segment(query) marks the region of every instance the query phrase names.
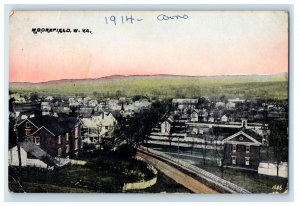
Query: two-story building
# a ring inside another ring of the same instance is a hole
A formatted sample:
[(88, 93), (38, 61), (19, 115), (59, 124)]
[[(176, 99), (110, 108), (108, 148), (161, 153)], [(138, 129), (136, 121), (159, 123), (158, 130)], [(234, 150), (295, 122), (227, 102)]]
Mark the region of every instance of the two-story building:
[(115, 118), (112, 114), (113, 113), (102, 112), (100, 115), (88, 117), (89, 118), (81, 118), (80, 120), (82, 124), (82, 132), (83, 142), (87, 143), (88, 144), (99, 144), (101, 140), (106, 139), (110, 139), (113, 132), (117, 124), (117, 120)]
[(78, 154), (81, 147), (81, 137), (80, 132), (81, 128), (81, 124), (77, 118), (71, 117), (64, 118), (51, 116), (45, 115), (47, 116), (39, 116), (32, 118), (26, 119), (18, 124), (18, 135), (24, 140), (26, 139), (31, 141), (40, 147), (49, 154), (54, 157), (64, 157), (62, 158), (71, 157), (76, 157)]

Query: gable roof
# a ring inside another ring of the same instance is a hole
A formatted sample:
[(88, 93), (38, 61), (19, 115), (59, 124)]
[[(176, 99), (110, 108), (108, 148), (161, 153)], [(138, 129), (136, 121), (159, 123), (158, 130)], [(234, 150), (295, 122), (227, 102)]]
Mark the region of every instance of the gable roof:
[(210, 135), (217, 137), (219, 138), (217, 139), (224, 141), (222, 142), (231, 141), (229, 140), (241, 134), (248, 138), (252, 141), (258, 144), (258, 143), (261, 144), (262, 140), (262, 136), (259, 135), (255, 132), (253, 130), (241, 127), (242, 128), (232, 127), (212, 127), (209, 132), (209, 136)]
[[(240, 131), (224, 139), (223, 138), (223, 142), (238, 142), (234, 140), (234, 139), (240, 135), (242, 135), (249, 139), (250, 141), (249, 145), (250, 144), (260, 145), (262, 144), (261, 142), (262, 138), (260, 136), (260, 140), (258, 139), (259, 137), (258, 138), (259, 135), (253, 133), (246, 129), (244, 129)], [(252, 136), (248, 135), (251, 134)]]
[(30, 122), (30, 123), (38, 129), (39, 129), (39, 126), (36, 125), (31, 121), (27, 118), (23, 120), (18, 124), (18, 126), (22, 124), (26, 121)]
[(44, 127), (48, 130), (53, 134), (56, 135), (60, 135), (72, 130), (78, 122), (77, 118), (73, 117), (69, 117), (65, 118), (50, 116), (47, 115), (43, 116), (38, 116), (33, 118), (27, 119), (30, 121), (39, 128)]
[(110, 126), (116, 122), (118, 122), (117, 121), (114, 116), (110, 113), (102, 112), (104, 113), (100, 113), (102, 114), (96, 116), (96, 115), (89, 118), (81, 118), (80, 120), (82, 124), (86, 127), (91, 128), (97, 128), (101, 126)]
[(28, 153), (29, 153), (35, 157), (43, 161), (49, 165), (52, 166), (57, 166), (57, 161), (45, 151), (38, 146), (34, 144), (34, 143), (29, 140), (24, 140), (24, 141), (20, 143), (21, 148), (22, 148)]

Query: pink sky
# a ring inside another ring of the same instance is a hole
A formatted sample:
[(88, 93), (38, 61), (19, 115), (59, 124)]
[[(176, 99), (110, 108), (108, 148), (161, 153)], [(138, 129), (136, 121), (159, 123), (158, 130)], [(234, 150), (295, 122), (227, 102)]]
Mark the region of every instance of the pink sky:
[[(288, 22), (287, 13), (283, 12), (167, 12), (119, 12), (89, 12), (85, 11), (69, 12), (25, 12), (17, 11), (10, 18), (9, 71), (10, 82), (44, 82), (49, 80), (95, 78), (112, 75), (138, 75), (167, 74), (200, 76), (244, 74), (273, 74), (288, 71)], [(34, 35), (31, 31), (31, 27), (53, 27), (90, 28), (94, 34), (40, 34)], [(104, 18), (111, 15), (121, 16), (128, 15), (144, 19), (142, 22), (132, 24), (120, 25), (105, 24)], [(162, 13), (170, 15), (181, 14), (186, 14), (190, 17), (185, 20), (172, 20), (164, 22), (157, 21), (156, 16)]]

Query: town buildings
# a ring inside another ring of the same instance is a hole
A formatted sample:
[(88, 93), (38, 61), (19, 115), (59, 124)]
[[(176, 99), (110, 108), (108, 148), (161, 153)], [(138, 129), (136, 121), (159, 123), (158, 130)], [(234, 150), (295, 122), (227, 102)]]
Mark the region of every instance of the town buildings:
[(112, 137), (112, 133), (117, 125), (117, 121), (114, 116), (111, 113), (103, 112), (101, 114), (85, 118), (81, 118), (80, 121), (82, 124), (82, 132), (81, 130), (83, 142), (89, 144), (100, 144), (103, 139), (111, 139)]
[(18, 135), (20, 139), (25, 140), (29, 140), (40, 147), (53, 157), (60, 157), (65, 158), (74, 157), (78, 156), (80, 148), (82, 147), (81, 142), (81, 123), (77, 118), (71, 117), (64, 118), (46, 115), (42, 116), (38, 116), (33, 118), (26, 119), (19, 123), (17, 127), (18, 131)]

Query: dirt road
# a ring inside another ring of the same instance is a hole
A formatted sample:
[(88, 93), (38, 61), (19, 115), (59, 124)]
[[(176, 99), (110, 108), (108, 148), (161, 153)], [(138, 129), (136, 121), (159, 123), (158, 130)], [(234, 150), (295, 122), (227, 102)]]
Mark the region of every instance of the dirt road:
[(177, 182), (190, 190), (195, 193), (212, 194), (214, 194), (219, 193), (218, 192), (209, 187), (202, 183), (198, 180), (186, 174), (162, 161), (155, 158), (146, 154), (142, 153), (138, 151), (137, 153), (137, 157), (142, 159), (146, 162), (152, 165), (160, 171)]

